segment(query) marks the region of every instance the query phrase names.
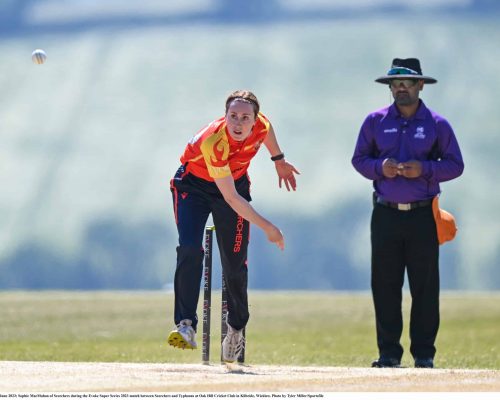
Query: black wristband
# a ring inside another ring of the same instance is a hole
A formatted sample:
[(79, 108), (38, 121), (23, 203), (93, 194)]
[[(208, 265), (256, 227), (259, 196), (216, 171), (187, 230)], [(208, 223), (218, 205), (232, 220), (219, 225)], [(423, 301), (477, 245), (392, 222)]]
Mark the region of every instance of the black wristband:
[(284, 153), (281, 153), (279, 154), (271, 157), (272, 162), (273, 161), (277, 161), (283, 159), (284, 159), (285, 156)]

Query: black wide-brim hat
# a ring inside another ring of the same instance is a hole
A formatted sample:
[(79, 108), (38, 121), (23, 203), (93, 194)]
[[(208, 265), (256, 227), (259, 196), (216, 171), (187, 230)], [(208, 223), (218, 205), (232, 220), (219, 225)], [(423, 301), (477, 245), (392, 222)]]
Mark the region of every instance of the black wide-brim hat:
[(394, 79), (415, 79), (422, 80), (426, 83), (431, 84), (437, 83), (437, 80), (433, 78), (428, 76), (424, 76), (421, 69), (419, 60), (415, 58), (401, 59), (395, 58), (392, 63), (391, 68), (387, 73), (387, 75), (377, 78), (375, 81), (379, 83), (386, 84), (390, 84), (390, 81)]

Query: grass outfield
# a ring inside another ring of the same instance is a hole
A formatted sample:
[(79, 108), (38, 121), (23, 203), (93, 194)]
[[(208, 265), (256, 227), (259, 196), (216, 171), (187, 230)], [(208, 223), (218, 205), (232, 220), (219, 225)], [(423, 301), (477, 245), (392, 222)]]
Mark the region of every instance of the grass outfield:
[[(1, 292), (0, 297), (0, 359), (7, 360), (197, 363), (201, 361), (201, 350), (178, 350), (166, 345), (165, 338), (172, 326), (173, 294), (157, 292)], [(370, 294), (365, 293), (283, 292), (264, 292), (250, 291), (251, 320), (247, 328), (247, 363), (252, 364), (351, 366), (367, 367), (377, 354), (375, 340), (373, 311)], [(466, 294), (449, 292), (441, 296), (441, 327), (437, 342), (436, 366), (443, 368), (473, 368), (500, 369), (498, 332), (500, 327), (500, 293)], [(220, 333), (220, 294), (215, 292), (212, 302), (212, 362), (218, 362)], [(408, 328), (409, 301), (404, 304), (405, 329), (403, 333), (403, 346), (409, 349)], [(407, 350), (402, 361), (407, 367), (413, 364)], [(201, 334), (198, 334), (198, 342), (201, 349)]]

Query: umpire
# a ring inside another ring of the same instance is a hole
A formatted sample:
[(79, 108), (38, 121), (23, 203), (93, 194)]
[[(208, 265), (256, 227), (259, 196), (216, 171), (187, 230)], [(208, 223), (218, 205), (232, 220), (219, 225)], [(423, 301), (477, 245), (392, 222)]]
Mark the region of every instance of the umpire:
[(419, 60), (415, 58), (393, 60), (390, 70), (375, 81), (384, 84), (388, 84), (394, 101), (391, 105), (369, 114), (362, 125), (352, 160), (353, 167), (362, 175), (373, 182), (374, 191), (373, 200), (374, 205), (371, 222), (371, 285), (375, 310), (377, 339), (379, 358), (372, 363), (372, 367), (399, 367), (403, 352), (400, 342), (403, 327), (402, 310), (402, 289), (406, 267), (412, 300), (410, 322), (411, 353), (415, 361), (415, 367), (434, 368), (435, 342), (439, 326), (439, 246), (431, 202), (440, 192), (440, 182), (448, 181), (461, 175), (464, 167), (460, 149), (453, 130), (447, 120), (427, 107), (418, 96), (426, 84), (434, 84), (438, 80), (423, 75)]

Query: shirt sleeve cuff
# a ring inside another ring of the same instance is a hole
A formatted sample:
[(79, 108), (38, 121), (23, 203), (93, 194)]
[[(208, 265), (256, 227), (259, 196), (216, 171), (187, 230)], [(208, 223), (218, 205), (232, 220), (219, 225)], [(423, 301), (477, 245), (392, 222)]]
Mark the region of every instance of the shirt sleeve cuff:
[(375, 164), (375, 172), (378, 177), (383, 177), (383, 172), (382, 165), (384, 160), (377, 160)]
[(428, 180), (431, 178), (432, 174), (432, 163), (429, 161), (426, 161), (422, 162), (422, 177)]

